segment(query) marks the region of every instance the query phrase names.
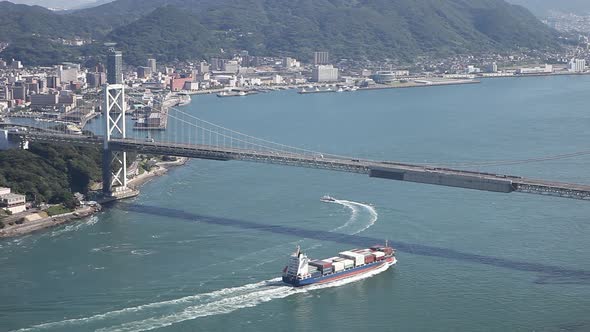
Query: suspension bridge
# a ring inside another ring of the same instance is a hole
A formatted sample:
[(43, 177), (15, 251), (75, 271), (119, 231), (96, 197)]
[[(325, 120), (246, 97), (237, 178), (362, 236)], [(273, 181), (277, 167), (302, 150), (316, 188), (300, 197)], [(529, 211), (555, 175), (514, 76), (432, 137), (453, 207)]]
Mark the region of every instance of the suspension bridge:
[[(127, 186), (127, 152), (173, 156), (225, 161), (232, 160), (300, 167), (364, 174), (376, 178), (454, 187), (504, 193), (518, 192), (553, 196), (586, 200), (590, 200), (590, 185), (532, 179), (516, 176), (470, 171), (437, 166), (373, 160), (338, 155), (289, 146), (249, 135), (217, 125), (175, 108), (167, 113), (168, 121), (175, 124), (174, 129), (157, 132), (153, 137), (140, 137), (136, 134), (128, 136), (127, 102), (142, 103), (144, 102), (125, 96), (125, 85), (107, 85), (104, 90), (103, 101), (103, 115), (104, 133), (100, 136), (84, 133), (72, 133), (66, 125), (60, 125), (50, 122), (40, 126), (37, 124), (24, 130), (9, 132), (10, 136), (23, 142), (28, 141), (52, 142), (62, 144), (103, 146), (103, 185), (104, 196), (119, 198), (125, 198), (130, 190)], [(474, 164), (474, 166), (503, 165), (567, 158), (590, 154), (590, 150), (576, 153), (521, 161), (509, 161)]]

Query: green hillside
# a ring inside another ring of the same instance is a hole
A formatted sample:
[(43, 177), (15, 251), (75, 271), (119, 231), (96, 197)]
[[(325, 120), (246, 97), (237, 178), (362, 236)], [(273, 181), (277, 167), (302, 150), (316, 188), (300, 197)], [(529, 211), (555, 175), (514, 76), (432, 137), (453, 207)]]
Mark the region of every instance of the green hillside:
[[(556, 32), (548, 28), (524, 8), (508, 4), (501, 0), (338, 0), (143, 0), (140, 6), (138, 0), (119, 0), (112, 3), (82, 11), (76, 15), (102, 17), (115, 26), (117, 16), (125, 16), (127, 20), (139, 17), (144, 13), (165, 3), (184, 11), (177, 16), (179, 28), (190, 34), (190, 29), (182, 29), (182, 23), (199, 22), (213, 33), (225, 32), (221, 45), (227, 49), (246, 49), (255, 54), (283, 54), (308, 59), (313, 50), (324, 49), (329, 51), (336, 57), (380, 59), (387, 57), (398, 57), (409, 59), (419, 54), (442, 54), (523, 48), (545, 48), (556, 47)], [(129, 34), (132, 43), (142, 43)], [(142, 25), (149, 25), (144, 21)]]
[(54, 203), (65, 203), (69, 205), (73, 203), (73, 192), (87, 192), (92, 181), (99, 181), (101, 177), (101, 150), (96, 148), (85, 148), (66, 146), (59, 146), (51, 144), (32, 143), (29, 150), (12, 150), (0, 151), (0, 186), (12, 188), (16, 193), (26, 194), (29, 200), (36, 199), (43, 202)]
[(99, 32), (99, 30), (80, 17), (60, 15), (45, 8), (38, 6), (17, 5), (7, 1), (2, 1), (0, 4), (0, 11), (1, 15), (0, 24), (0, 41), (12, 41), (33, 36), (56, 37), (90, 36)]
[[(5, 7), (12, 7), (11, 23), (0, 23), (0, 34), (4, 39), (19, 41), (4, 52), (4, 56), (26, 57), (30, 43), (20, 41), (14, 36), (37, 34), (42, 37), (73, 33), (72, 24), (82, 33), (95, 36), (98, 45), (105, 41), (116, 41), (126, 53), (126, 63), (143, 64), (149, 53), (163, 60), (198, 58), (218, 53), (220, 48), (230, 51), (245, 49), (256, 55), (290, 55), (307, 61), (314, 50), (328, 50), (334, 58), (371, 59), (398, 58), (407, 61), (418, 55), (446, 55), (456, 53), (502, 51), (524, 48), (546, 49), (559, 47), (557, 33), (543, 24), (523, 7), (508, 4), (501, 0), (237, 0), (118, 0), (111, 3), (65, 15), (56, 14), (39, 7), (14, 6), (1, 3)], [(97, 47), (76, 50), (53, 47), (56, 59), (68, 59), (81, 54), (92, 54)], [(26, 63), (35, 62), (36, 57), (28, 56)], [(37, 23), (20, 24), (33, 20)]]
[(125, 53), (125, 61), (129, 63), (145, 63), (147, 56), (152, 55), (164, 62), (179, 59), (188, 59), (198, 57), (205, 57), (218, 50), (220, 43), (214, 37), (212, 32), (199, 23), (197, 18), (173, 7), (168, 6), (160, 8), (130, 24), (116, 29), (108, 35), (107, 39), (117, 43), (118, 47)]

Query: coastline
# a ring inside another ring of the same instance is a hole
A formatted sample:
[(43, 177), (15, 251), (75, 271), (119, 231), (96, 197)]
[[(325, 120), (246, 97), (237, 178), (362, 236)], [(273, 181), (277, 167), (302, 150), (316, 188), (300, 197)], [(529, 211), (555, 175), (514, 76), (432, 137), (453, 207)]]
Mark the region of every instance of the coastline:
[(51, 216), (31, 221), (25, 221), (23, 224), (11, 226), (7, 225), (4, 229), (0, 230), (0, 239), (23, 236), (41, 230), (55, 227), (77, 220), (92, 216), (102, 208), (98, 207), (93, 207), (86, 206), (76, 209), (75, 211), (59, 215)]
[[(19, 224), (10, 225), (6, 224), (4, 228), (0, 230), (0, 239), (23, 236), (38, 231), (55, 227), (78, 220), (92, 216), (101, 210), (101, 206), (95, 207), (83, 206), (69, 213), (47, 217), (42, 217)], [(427, 83), (420, 83), (414, 82), (391, 85), (379, 84), (371, 87), (361, 88), (355, 91), (365, 91), (391, 89), (419, 88), (441, 86), (465, 85), (482, 83), (479, 79), (506, 78), (536, 78), (546, 76), (581, 76), (590, 75), (590, 72), (586, 73), (549, 73), (520, 75), (498, 76), (480, 76), (475, 79), (459, 79), (433, 80)], [(128, 181), (128, 187), (137, 191), (146, 183), (152, 179), (166, 174), (170, 168), (185, 165), (189, 158), (180, 157), (173, 161), (156, 163), (153, 170), (138, 175)], [(27, 211), (30, 213), (20, 214), (14, 218), (6, 218), (13, 221), (24, 217), (37, 214), (35, 212)], [(296, 89), (308, 85), (288, 85), (276, 90)], [(215, 90), (201, 90), (190, 94), (206, 94), (215, 93)], [(218, 91), (224, 91), (223, 88)]]
[[(24, 236), (35, 232), (55, 227), (89, 217), (94, 215), (103, 209), (99, 204), (98, 206), (83, 206), (71, 212), (59, 215), (51, 216), (30, 221), (26, 221), (19, 225), (15, 223), (15, 225), (6, 225), (4, 229), (0, 229), (0, 239)], [(185, 157), (180, 157), (176, 161), (164, 162), (157, 162), (154, 170), (139, 175), (128, 181), (128, 186), (132, 189), (138, 190), (144, 184), (148, 182), (152, 179), (166, 174), (170, 168), (181, 166), (186, 164), (189, 159)], [(28, 214), (18, 215), (19, 218), (34, 214), (38, 212)]]
[(169, 170), (171, 168), (185, 165), (188, 161), (189, 158), (184, 157), (180, 157), (175, 161), (163, 162), (157, 162), (154, 170), (141, 174), (128, 181), (128, 187), (132, 189), (139, 189), (143, 185), (148, 182), (152, 179), (166, 174)]

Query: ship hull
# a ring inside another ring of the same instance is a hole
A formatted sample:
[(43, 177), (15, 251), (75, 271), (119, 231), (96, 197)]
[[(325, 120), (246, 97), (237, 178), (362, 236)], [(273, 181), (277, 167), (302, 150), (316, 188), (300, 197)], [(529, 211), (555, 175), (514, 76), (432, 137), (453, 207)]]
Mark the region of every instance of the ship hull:
[(348, 269), (340, 272), (324, 275), (317, 277), (313, 277), (302, 279), (295, 278), (287, 276), (282, 277), (283, 282), (296, 287), (300, 287), (315, 284), (327, 283), (336, 281), (356, 276), (368, 273), (387, 265), (390, 266), (395, 265), (397, 261), (396, 261), (395, 257), (388, 257), (386, 259), (372, 263), (367, 264), (357, 267)]

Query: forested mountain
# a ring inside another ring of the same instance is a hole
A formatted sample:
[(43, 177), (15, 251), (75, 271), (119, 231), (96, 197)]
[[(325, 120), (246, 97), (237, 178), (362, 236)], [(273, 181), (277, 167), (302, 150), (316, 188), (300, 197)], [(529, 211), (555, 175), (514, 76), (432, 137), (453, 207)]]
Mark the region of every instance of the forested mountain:
[(96, 30), (83, 19), (76, 16), (68, 16), (60, 15), (43, 7), (38, 6), (18, 5), (3, 0), (0, 4), (0, 41), (10, 41), (33, 36), (56, 37), (70, 37), (75, 35), (82, 36), (89, 35)]
[(510, 5), (500, 0), (360, 0), (354, 1), (342, 0), (143, 0), (119, 0), (112, 3), (82, 11), (78, 15), (110, 18), (112, 25), (119, 21), (112, 17), (125, 16), (129, 19), (141, 16), (156, 7), (166, 4), (185, 10), (184, 17), (176, 18), (185, 23), (197, 21), (211, 31), (233, 31), (224, 42), (226, 48), (243, 48), (259, 54), (287, 54), (307, 58), (313, 50), (326, 49), (338, 57), (360, 58), (409, 57), (425, 53), (447, 53), (523, 47), (538, 48), (555, 46), (555, 33), (544, 25), (522, 7)]
[(37, 199), (39, 201), (53, 203), (73, 203), (73, 192), (87, 192), (92, 181), (99, 181), (101, 177), (101, 150), (97, 148), (87, 148), (67, 146), (59, 146), (51, 144), (31, 143), (29, 151), (16, 149), (0, 151), (0, 186), (12, 188), (16, 193), (26, 194), (29, 200)]
[(178, 59), (203, 58), (214, 54), (222, 44), (215, 39), (211, 31), (199, 23), (197, 18), (174, 7), (168, 6), (157, 9), (136, 21), (116, 29), (108, 35), (107, 39), (117, 43), (118, 47), (125, 53), (125, 60), (129, 63), (145, 63), (147, 56), (152, 55), (162, 61), (168, 61)]
[(545, 17), (550, 11), (557, 11), (566, 13), (585, 14), (590, 14), (590, 0), (507, 0), (508, 2), (526, 7), (535, 14), (541, 17)]
[[(54, 25), (75, 22), (81, 33), (99, 35), (98, 41), (116, 41), (126, 52), (127, 63), (143, 63), (148, 53), (166, 60), (194, 58), (218, 53), (220, 48), (231, 51), (245, 49), (256, 55), (288, 55), (308, 60), (314, 50), (329, 50), (334, 58), (372, 59), (395, 58), (409, 60), (418, 55), (444, 55), (456, 53), (499, 51), (527, 48), (543, 49), (557, 47), (557, 33), (543, 24), (523, 7), (508, 4), (501, 0), (265, 0), (118, 0), (111, 3), (65, 15), (54, 14), (48, 11), (40, 12), (40, 7), (29, 7), (31, 13), (14, 14), (11, 20), (16, 21), (33, 13), (53, 26), (49, 35), (58, 32), (71, 33), (71, 28), (60, 29)], [(12, 24), (2, 24), (2, 29), (14, 29)], [(14, 50), (9, 48), (6, 52), (10, 56)]]

